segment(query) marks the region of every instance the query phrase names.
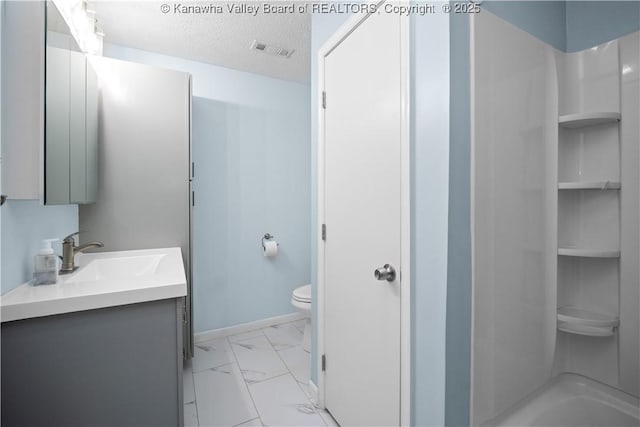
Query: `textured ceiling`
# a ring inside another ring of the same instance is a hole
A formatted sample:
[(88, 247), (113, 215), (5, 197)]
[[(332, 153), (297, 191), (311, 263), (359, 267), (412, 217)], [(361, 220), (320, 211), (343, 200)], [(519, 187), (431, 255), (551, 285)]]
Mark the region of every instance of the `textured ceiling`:
[[(264, 2), (202, 1), (174, 2), (89, 0), (89, 8), (96, 11), (96, 16), (105, 34), (104, 43), (111, 43), (231, 68), (291, 81), (309, 82), (310, 54), (310, 14), (301, 12), (297, 7), (303, 3), (267, 3), (272, 6), (294, 5), (295, 11), (284, 10), (279, 13), (267, 13)], [(254, 40), (296, 51), (289, 58), (278, 57), (249, 49)], [(242, 10), (229, 11), (233, 5)], [(259, 8), (256, 13), (250, 8)]]

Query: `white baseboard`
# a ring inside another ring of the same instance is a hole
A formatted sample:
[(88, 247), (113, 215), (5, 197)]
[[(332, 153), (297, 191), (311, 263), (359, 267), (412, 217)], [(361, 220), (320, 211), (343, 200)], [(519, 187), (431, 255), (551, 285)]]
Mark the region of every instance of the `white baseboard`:
[(194, 342), (199, 343), (232, 335), (238, 334), (279, 324), (291, 322), (306, 318), (301, 312), (294, 313), (283, 315), (232, 326), (194, 334)]
[[(318, 397), (318, 388), (312, 380), (309, 380), (309, 390), (311, 399), (315, 406), (320, 408), (320, 407), (318, 403), (319, 402)], [(322, 410), (325, 407), (321, 407)]]

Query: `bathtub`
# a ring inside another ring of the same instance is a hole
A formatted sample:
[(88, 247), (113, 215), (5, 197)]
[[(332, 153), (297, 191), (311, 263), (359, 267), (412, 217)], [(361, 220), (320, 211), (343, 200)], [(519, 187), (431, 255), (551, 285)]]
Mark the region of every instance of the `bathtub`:
[(486, 426), (528, 426), (597, 427), (640, 426), (640, 403), (637, 398), (598, 382), (576, 374), (561, 374), (547, 386), (535, 393), (513, 408), (490, 422)]

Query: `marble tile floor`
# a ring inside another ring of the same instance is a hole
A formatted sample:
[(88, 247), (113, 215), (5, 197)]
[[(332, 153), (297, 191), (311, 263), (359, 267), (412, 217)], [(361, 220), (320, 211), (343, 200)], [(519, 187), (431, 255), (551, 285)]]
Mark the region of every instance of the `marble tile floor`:
[(304, 320), (295, 322), (285, 323), (262, 329), (196, 344), (194, 358), (184, 365), (184, 427), (237, 426), (338, 426), (329, 413), (314, 406), (309, 392), (310, 354), (301, 349), (304, 326)]

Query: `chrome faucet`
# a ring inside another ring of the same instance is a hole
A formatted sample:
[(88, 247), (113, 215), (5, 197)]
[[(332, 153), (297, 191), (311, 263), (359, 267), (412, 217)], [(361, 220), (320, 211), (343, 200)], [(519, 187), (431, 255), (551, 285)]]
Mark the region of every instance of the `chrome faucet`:
[(76, 270), (75, 261), (75, 255), (80, 252), (92, 247), (103, 247), (104, 243), (96, 241), (76, 246), (74, 236), (80, 233), (79, 232), (75, 232), (64, 238), (62, 244), (63, 252), (62, 261), (62, 265), (60, 270), (60, 274), (67, 274)]

